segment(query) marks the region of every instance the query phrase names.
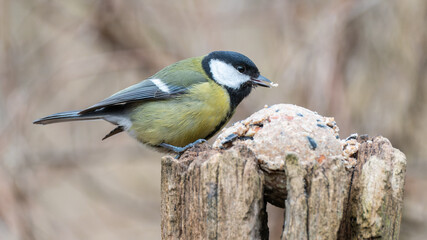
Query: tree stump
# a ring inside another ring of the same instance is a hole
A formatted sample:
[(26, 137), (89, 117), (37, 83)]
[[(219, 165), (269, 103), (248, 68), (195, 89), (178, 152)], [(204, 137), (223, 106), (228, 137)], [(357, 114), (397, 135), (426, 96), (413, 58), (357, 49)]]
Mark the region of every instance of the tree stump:
[(199, 145), (186, 152), (178, 159), (168, 156), (162, 158), (162, 177), (161, 181), (162, 193), (162, 239), (268, 239), (266, 202), (285, 209), (285, 219), (283, 226), (282, 239), (398, 239), (402, 209), (403, 191), (406, 163), (404, 154), (393, 148), (389, 141), (382, 137), (369, 138), (355, 134), (346, 139), (340, 140), (338, 134), (338, 127), (332, 118), (326, 118), (306, 109), (292, 105), (278, 104), (261, 110), (244, 120), (222, 131), (212, 148), (206, 144)]

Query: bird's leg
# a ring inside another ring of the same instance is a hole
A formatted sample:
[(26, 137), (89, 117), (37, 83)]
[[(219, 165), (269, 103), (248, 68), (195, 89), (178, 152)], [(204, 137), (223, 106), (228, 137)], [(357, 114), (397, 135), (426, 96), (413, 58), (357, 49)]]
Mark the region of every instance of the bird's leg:
[(187, 145), (183, 147), (177, 147), (169, 144), (163, 143), (160, 144), (159, 146), (160, 146), (167, 149), (175, 152), (179, 154), (176, 157), (177, 160), (187, 149), (192, 147), (196, 145), (207, 141), (204, 139), (199, 139), (195, 141), (194, 142)]

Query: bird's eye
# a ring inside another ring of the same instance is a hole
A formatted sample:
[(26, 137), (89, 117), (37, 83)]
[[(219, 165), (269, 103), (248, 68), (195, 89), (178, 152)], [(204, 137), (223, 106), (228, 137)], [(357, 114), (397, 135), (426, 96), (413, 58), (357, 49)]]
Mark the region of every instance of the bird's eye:
[(237, 66), (236, 68), (240, 73), (244, 73), (246, 69), (245, 68), (244, 66)]

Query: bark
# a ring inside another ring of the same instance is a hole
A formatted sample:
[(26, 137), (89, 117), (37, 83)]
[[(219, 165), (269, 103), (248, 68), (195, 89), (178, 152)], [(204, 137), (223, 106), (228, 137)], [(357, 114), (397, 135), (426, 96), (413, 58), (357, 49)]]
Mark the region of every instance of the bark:
[(406, 169), (406, 158), (404, 154), (398, 150), (392, 147), (391, 143), (385, 138), (381, 137), (377, 137), (372, 140), (364, 141), (361, 145), (358, 152), (358, 162), (352, 173), (349, 198), (346, 204), (346, 212), (341, 224), (339, 235), (339, 239), (399, 239), (399, 233), (402, 214), (403, 198), (403, 191)]
[(247, 149), (242, 148), (238, 151), (234, 150), (221, 153), (214, 151), (208, 150), (188, 161), (179, 161), (169, 156), (162, 158), (162, 239), (268, 239), (268, 231), (266, 231), (266, 221), (265, 204), (263, 198), (263, 176), (259, 171), (253, 154)]
[(369, 138), (353, 136), (344, 140), (337, 139), (338, 128), (332, 120), (302, 108), (290, 105), (276, 105), (268, 109), (264, 109), (224, 131), (218, 138), (213, 149), (206, 144), (200, 145), (188, 151), (178, 160), (167, 156), (162, 159), (162, 239), (268, 239), (266, 202), (285, 208), (282, 239), (398, 239), (403, 202), (403, 191), (406, 163), (404, 154), (393, 148), (390, 142), (382, 137)]

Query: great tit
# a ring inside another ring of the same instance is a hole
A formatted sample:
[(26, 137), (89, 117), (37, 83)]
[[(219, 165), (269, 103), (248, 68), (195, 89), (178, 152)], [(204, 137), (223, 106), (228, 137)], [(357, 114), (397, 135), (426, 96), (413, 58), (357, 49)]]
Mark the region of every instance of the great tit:
[(103, 140), (123, 131), (127, 131), (130, 135), (141, 142), (157, 149), (181, 153), (188, 148), (213, 136), (226, 124), (234, 113), (237, 106), (251, 91), (255, 86), (270, 87), (271, 81), (261, 75), (255, 64), (247, 57), (239, 53), (230, 51), (215, 51), (204, 56), (185, 59), (166, 67), (149, 78), (118, 92), (88, 108), (81, 110), (56, 113), (34, 121), (33, 124), (48, 124), (60, 122), (103, 119), (118, 126), (105, 136)]

